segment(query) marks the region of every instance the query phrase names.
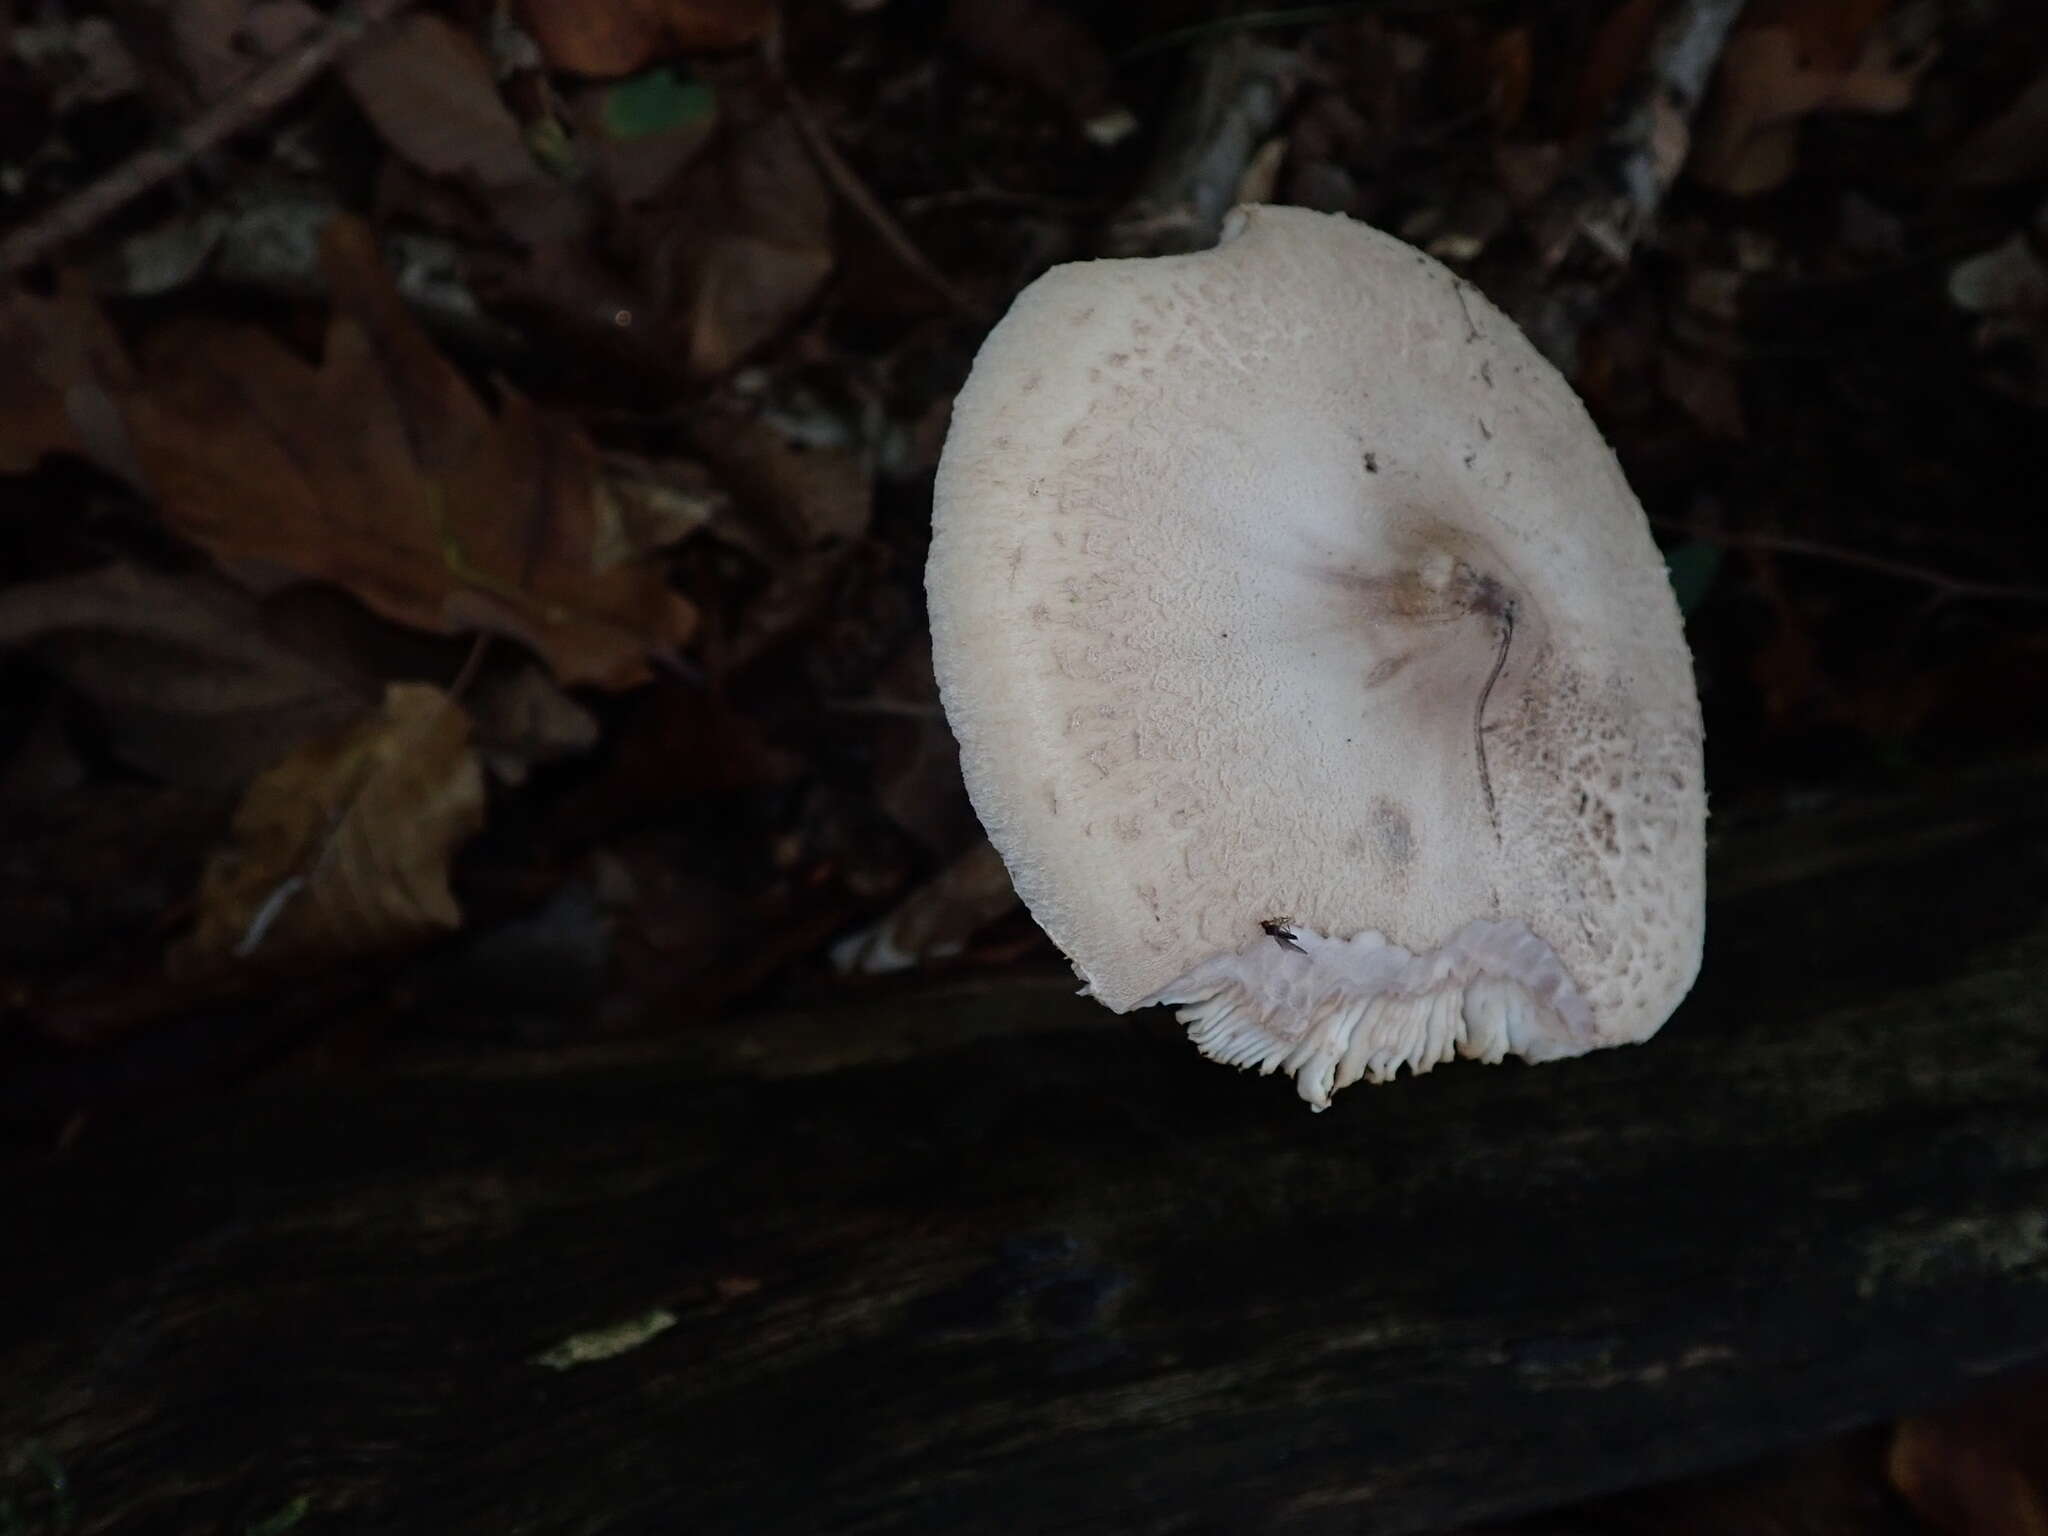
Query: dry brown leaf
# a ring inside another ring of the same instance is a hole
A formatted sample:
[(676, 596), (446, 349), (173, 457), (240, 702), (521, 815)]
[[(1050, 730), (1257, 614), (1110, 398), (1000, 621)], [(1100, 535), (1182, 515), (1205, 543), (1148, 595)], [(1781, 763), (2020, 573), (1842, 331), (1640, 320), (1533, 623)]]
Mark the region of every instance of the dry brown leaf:
[(1785, 182), (1795, 168), (1798, 122), (1818, 112), (1893, 113), (1908, 107), (1932, 53), (1900, 60), (1883, 23), (1888, 0), (1783, 0), (1750, 13), (1727, 43), (1690, 167), (1704, 184), (1738, 196), (1765, 192)]
[(529, 152), (519, 123), (501, 97), (485, 54), (473, 38), (437, 15), (415, 12), (344, 55), (340, 68), (346, 84), (385, 142), (404, 159), (431, 176), (466, 176), (485, 189), (502, 190), (546, 179)]
[(830, 194), (800, 136), (785, 117), (746, 125), (723, 121), (706, 134), (679, 128), (665, 147), (648, 142), (649, 160), (629, 166), (595, 133), (582, 142), (593, 184), (631, 211), (609, 223), (607, 234), (622, 262), (600, 261), (593, 227), (568, 216), (597, 207), (593, 199), (562, 197), (552, 185), (494, 197), (492, 214), (527, 250), (522, 258), (480, 278), (478, 291), (540, 310), (593, 353), (625, 355), (636, 370), (719, 375), (789, 325), (812, 300), (833, 266)]
[(729, 141), (690, 170), (675, 203), (643, 220), (653, 239), (642, 254), (645, 287), (662, 297), (673, 328), (681, 332), (691, 369), (706, 376), (723, 372), (790, 322), (812, 298), (832, 268), (830, 195), (791, 121), (776, 117)]
[[(656, 126), (618, 119), (616, 104), (622, 93), (632, 92), (635, 82), (628, 83), (589, 86), (575, 93), (566, 104), (576, 124), (578, 151), (591, 176), (615, 205), (628, 206), (652, 200), (668, 190), (712, 139), (718, 120), (715, 94), (702, 86), (703, 111), (689, 114), (680, 113)], [(679, 98), (693, 88), (675, 80), (672, 71), (667, 76)]]
[(510, 392), (495, 417), (413, 322), (383, 272), (366, 228), (340, 220), (329, 231), (326, 253), (339, 304), (320, 365), (309, 365), (264, 332), (244, 327), (176, 325), (158, 337), (145, 362), (143, 388), (127, 399), (128, 426), (167, 523), (253, 580), (267, 570), (337, 582), (387, 617), (432, 630), (485, 629), (520, 637), (545, 655), (563, 682), (626, 687), (649, 676), (648, 654), (679, 645), (692, 630), (693, 612), (651, 563), (605, 564), (619, 514), (592, 444), (576, 429)]
[(62, 364), (53, 367), (44, 355), (52, 329), (63, 330), (50, 312), (56, 302), (18, 290), (0, 309), (0, 353), (11, 361), (0, 373), (0, 474), (24, 474), (32, 471), (47, 454), (79, 451), (78, 434), (67, 409), (65, 391), (60, 382)]
[(2048, 1465), (2041, 1450), (2048, 1437), (2048, 1379), (2036, 1373), (1990, 1387), (1942, 1411), (1903, 1420), (1895, 1428), (1888, 1463), (1890, 1481), (1921, 1519), (1944, 1536), (2048, 1536)]
[(595, 77), (614, 77), (634, 73), (660, 57), (683, 52), (740, 47), (760, 39), (772, 16), (772, 0), (518, 0), (517, 15), (538, 43), (551, 67)]
[(113, 393), (129, 382), (130, 374), (119, 343), (77, 273), (65, 273), (54, 296), (46, 298), (18, 289), (0, 298), (0, 388), (0, 474), (26, 474), (48, 453), (78, 453), (132, 483), (140, 478)]
[[(90, 707), (117, 759), (159, 780), (187, 787), (238, 789), (303, 741), (348, 723), (375, 706), (383, 677), (432, 676), (451, 666), (446, 646), (385, 624), (324, 588), (301, 585), (263, 601), (207, 572), (169, 574), (119, 562), (83, 574), (0, 589), (0, 651), (19, 646), (49, 667)], [(501, 780), (520, 783), (531, 767), (589, 749), (598, 740), (598, 722), (531, 660), (506, 649), (478, 672), (468, 694), (478, 749)]]
[(424, 684), (391, 684), (380, 710), (346, 730), (299, 748), (253, 781), (236, 812), (227, 843), (211, 857), (200, 881), (194, 929), (170, 956), (173, 971), (190, 975), (241, 961), (282, 965), (315, 964), (390, 951), (460, 925), (461, 915), (448, 884), (453, 853), (484, 823), (484, 783), (465, 712), (443, 691)]
[(887, 974), (952, 958), (963, 952), (976, 932), (1017, 907), (1020, 902), (999, 853), (983, 838), (928, 882), (916, 889), (880, 922), (837, 943), (832, 950), (833, 963), (842, 973)]
[(590, 750), (599, 740), (600, 728), (596, 717), (564, 692), (539, 667), (529, 662), (507, 671), (486, 670), (473, 688), (472, 701), (478, 747), (495, 775), (509, 785), (523, 783), (532, 767)]
[(314, 733), (333, 729), (369, 708), (377, 692), (359, 673), (312, 659), (267, 634), (260, 604), (239, 588), (199, 574), (173, 576), (120, 562), (77, 575), (0, 591), (0, 648), (27, 646), (91, 704), (117, 758), (168, 783), (233, 789)]
[(607, 540), (594, 551), (598, 569), (643, 560), (649, 553), (681, 541), (729, 511), (729, 498), (701, 466), (687, 461), (652, 460), (624, 453), (612, 453), (605, 456), (605, 478), (620, 512), (615, 525), (606, 525)]
[(695, 444), (742, 505), (719, 518), (716, 527), (769, 564), (781, 564), (787, 557), (819, 548), (845, 545), (865, 535), (871, 522), (874, 472), (866, 454), (852, 447), (805, 445), (771, 421), (707, 406), (693, 427)]

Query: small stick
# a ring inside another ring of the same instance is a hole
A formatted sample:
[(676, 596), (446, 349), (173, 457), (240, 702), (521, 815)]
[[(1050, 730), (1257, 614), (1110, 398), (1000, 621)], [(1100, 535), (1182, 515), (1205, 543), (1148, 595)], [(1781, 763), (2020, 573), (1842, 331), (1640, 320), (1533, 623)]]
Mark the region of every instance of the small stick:
[(1746, 548), (1799, 555), (1866, 570), (1898, 579), (1931, 586), (1945, 598), (2048, 604), (2048, 587), (1988, 582), (1954, 576), (1941, 571), (1824, 542), (1765, 532), (1721, 531), (1697, 527), (1680, 519), (1652, 518), (1654, 526), (1726, 548)]
[(372, 28), (404, 8), (410, 0), (362, 0), (342, 7), (313, 36), (262, 67), (195, 118), (177, 128), (168, 143), (147, 148), (0, 240), (0, 277), (9, 277), (40, 261), (191, 164), (193, 160), (288, 102)]
[(1690, 145), (1690, 125), (1703, 100), (1725, 44), (1743, 8), (1744, 0), (1672, 0), (1654, 35), (1646, 60), (1611, 112), (1588, 158), (1561, 182), (1533, 219), (1543, 266), (1558, 267), (1578, 242), (1588, 243), (1616, 268), (1626, 264), (1638, 240), (1653, 224), (1666, 196), (1683, 169)]
[[(1705, 96), (1724, 46), (1743, 8), (1744, 0), (1668, 0), (1644, 62), (1609, 114), (1599, 134), (1527, 219), (1538, 254), (1532, 270), (1521, 272), (1499, 299), (1540, 350), (1569, 377), (1577, 372), (1579, 337), (1616, 278), (1655, 223), (1666, 196), (1682, 172), (1690, 147), (1691, 124)], [(1590, 253), (1592, 260), (1572, 265), (1567, 260), (1578, 252)]]
[(843, 198), (855, 209), (904, 265), (964, 318), (982, 323), (988, 316), (928, 259), (839, 153), (799, 92), (785, 80), (783, 87), (785, 104), (798, 131), (823, 173)]
[(902, 263), (962, 317), (983, 324), (990, 317), (931, 262), (837, 150), (804, 97), (787, 76), (781, 45), (779, 13), (763, 39), (762, 54), (770, 74), (782, 93), (784, 104), (805, 146), (834, 189), (862, 217)]

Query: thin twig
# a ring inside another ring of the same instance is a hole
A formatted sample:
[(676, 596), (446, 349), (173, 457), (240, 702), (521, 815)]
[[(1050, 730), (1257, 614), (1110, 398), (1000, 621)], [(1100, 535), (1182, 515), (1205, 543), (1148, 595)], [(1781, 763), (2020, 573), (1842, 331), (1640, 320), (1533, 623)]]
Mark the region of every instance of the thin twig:
[(1746, 0), (1669, 0), (1640, 68), (1612, 106), (1588, 157), (1562, 179), (1531, 218), (1544, 266), (1560, 266), (1575, 245), (1588, 245), (1617, 269), (1628, 262), (1636, 244), (1654, 224), (1666, 196), (1684, 168), (1690, 128)]
[(983, 324), (990, 318), (985, 307), (974, 302), (930, 261), (848, 162), (841, 155), (806, 100), (787, 75), (782, 52), (779, 14), (763, 37), (762, 54), (770, 74), (779, 87), (790, 118), (817, 165), (838, 194), (869, 224), (900, 262), (964, 318)]
[(963, 317), (981, 323), (988, 315), (930, 261), (840, 154), (796, 87), (783, 81), (784, 101), (796, 128), (822, 171), (838, 192), (870, 226), (904, 265)]
[(286, 104), (369, 31), (404, 8), (411, 0), (361, 0), (343, 6), (308, 40), (265, 65), (200, 114), (174, 131), (168, 142), (142, 150), (111, 171), (0, 240), (0, 277), (10, 276), (51, 255), (125, 206), (189, 166), (194, 159)]
[(1652, 518), (1654, 526), (1727, 548), (1746, 548), (1793, 554), (1872, 571), (1892, 578), (1930, 586), (1947, 598), (2048, 604), (2048, 588), (2016, 584), (1994, 583), (1959, 577), (1935, 569), (1801, 537), (1764, 532), (1711, 530), (1678, 519)]
[(1607, 114), (1604, 124), (1527, 220), (1538, 259), (1496, 295), (1538, 348), (1569, 377), (1577, 373), (1580, 335), (1657, 220), (1665, 197), (1684, 169), (1692, 124), (1745, 0), (1667, 0), (1646, 56)]

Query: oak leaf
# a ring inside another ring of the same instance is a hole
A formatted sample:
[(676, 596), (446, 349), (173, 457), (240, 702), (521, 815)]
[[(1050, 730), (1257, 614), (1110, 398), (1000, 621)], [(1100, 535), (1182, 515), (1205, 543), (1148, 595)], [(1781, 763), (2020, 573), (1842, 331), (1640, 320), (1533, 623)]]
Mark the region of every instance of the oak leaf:
[(123, 402), (136, 453), (168, 523), (253, 583), (281, 575), (335, 581), (388, 618), (434, 630), (484, 629), (521, 638), (545, 656), (562, 682), (627, 687), (649, 676), (648, 655), (678, 646), (691, 633), (695, 614), (652, 563), (608, 561), (621, 513), (594, 446), (580, 430), (506, 389), (495, 415), (413, 321), (380, 265), (368, 229), (340, 219), (327, 231), (323, 253), (338, 302), (319, 364), (310, 364), (265, 331), (238, 325), (177, 323), (158, 335), (141, 360), (142, 386)]

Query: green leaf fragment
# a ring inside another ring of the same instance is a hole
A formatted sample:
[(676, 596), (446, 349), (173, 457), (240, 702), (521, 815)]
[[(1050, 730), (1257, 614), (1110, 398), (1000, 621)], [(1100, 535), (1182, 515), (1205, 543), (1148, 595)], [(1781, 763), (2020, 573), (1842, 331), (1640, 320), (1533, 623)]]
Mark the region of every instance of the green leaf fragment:
[(307, 1495), (299, 1494), (273, 1514), (246, 1527), (246, 1536), (282, 1536), (300, 1523), (310, 1510), (311, 1502)]
[(601, 116), (603, 130), (614, 140), (630, 140), (706, 123), (715, 114), (716, 102), (712, 88), (701, 81), (680, 79), (670, 67), (660, 67), (616, 84), (605, 93)]

